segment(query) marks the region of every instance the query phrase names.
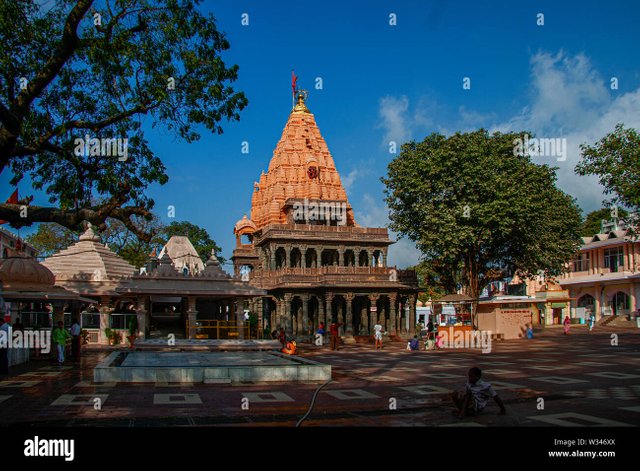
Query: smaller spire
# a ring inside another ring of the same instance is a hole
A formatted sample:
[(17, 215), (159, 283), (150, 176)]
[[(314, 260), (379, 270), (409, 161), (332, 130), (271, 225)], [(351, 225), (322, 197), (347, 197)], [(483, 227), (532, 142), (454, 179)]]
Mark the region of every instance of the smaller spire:
[(93, 241), (99, 241), (99, 238), (95, 233), (90, 223), (89, 225), (88, 223), (86, 231), (79, 237), (80, 242), (81, 241), (86, 241), (84, 240)]

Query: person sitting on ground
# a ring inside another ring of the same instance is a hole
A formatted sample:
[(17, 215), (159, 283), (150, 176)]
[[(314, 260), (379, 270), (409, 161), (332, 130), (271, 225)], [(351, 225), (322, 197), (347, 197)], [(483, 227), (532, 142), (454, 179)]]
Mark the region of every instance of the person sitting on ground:
[(526, 334), (526, 338), (529, 339), (533, 339), (534, 335), (532, 324), (527, 324)]
[(409, 344), (410, 348), (411, 351), (415, 351), (419, 350), (419, 340), (417, 336), (418, 335), (414, 335), (413, 339), (411, 340)]
[(464, 391), (454, 391), (451, 396), (458, 410), (461, 419), (468, 415), (472, 416), (477, 414), (485, 408), (489, 399), (493, 398), (500, 408), (500, 414), (505, 416), (506, 412), (504, 404), (501, 399), (489, 383), (484, 382), (481, 378), (482, 374), (481, 369), (477, 367), (471, 367), (468, 372), (468, 382), (466, 383)]

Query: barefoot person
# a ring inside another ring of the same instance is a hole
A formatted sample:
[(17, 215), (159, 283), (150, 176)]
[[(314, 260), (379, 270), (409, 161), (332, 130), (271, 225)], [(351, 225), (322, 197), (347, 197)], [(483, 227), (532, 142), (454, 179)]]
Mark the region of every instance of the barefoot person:
[(374, 325), (374, 335), (376, 350), (384, 348), (382, 347), (383, 331), (383, 327), (379, 322)]
[(476, 415), (484, 409), (491, 398), (497, 403), (500, 408), (500, 415), (506, 414), (506, 410), (504, 404), (490, 384), (485, 382), (481, 379), (482, 373), (480, 368), (474, 367), (468, 371), (468, 382), (466, 383), (464, 391), (456, 391), (452, 393), (452, 399), (458, 410), (460, 418), (470, 415)]

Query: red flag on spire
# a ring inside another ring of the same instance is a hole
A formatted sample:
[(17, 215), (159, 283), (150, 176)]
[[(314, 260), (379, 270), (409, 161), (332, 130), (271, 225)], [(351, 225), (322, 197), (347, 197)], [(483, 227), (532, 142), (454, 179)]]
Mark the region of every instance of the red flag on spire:
[[(7, 204), (18, 204), (19, 200), (18, 191), (17, 187), (16, 189), (6, 201)], [(0, 224), (4, 224), (8, 222), (0, 219)]]
[(297, 81), (298, 77), (295, 74), (293, 70), (292, 71), (292, 93), (294, 96), (296, 91), (297, 85)]

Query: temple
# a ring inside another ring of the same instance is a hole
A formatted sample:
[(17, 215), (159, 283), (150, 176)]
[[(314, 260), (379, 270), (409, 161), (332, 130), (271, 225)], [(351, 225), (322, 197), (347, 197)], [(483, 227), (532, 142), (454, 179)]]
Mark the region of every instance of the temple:
[(374, 324), (381, 321), (390, 335), (405, 335), (414, 331), (417, 288), (417, 279), (414, 271), (387, 266), (388, 249), (392, 243), (386, 228), (366, 228), (358, 225), (330, 152), (312, 114), (306, 106), (304, 92), (297, 92), (297, 100), (274, 151), (268, 169), (254, 185), (250, 220), (246, 215), (235, 224), (236, 246), (232, 257), (236, 277), (242, 277), (254, 286), (267, 290), (268, 297), (252, 299), (250, 309), (262, 315), (260, 321), (265, 329), (284, 327), (288, 334), (302, 339), (311, 334), (319, 323), (341, 322), (342, 334), (348, 338), (369, 335)]

